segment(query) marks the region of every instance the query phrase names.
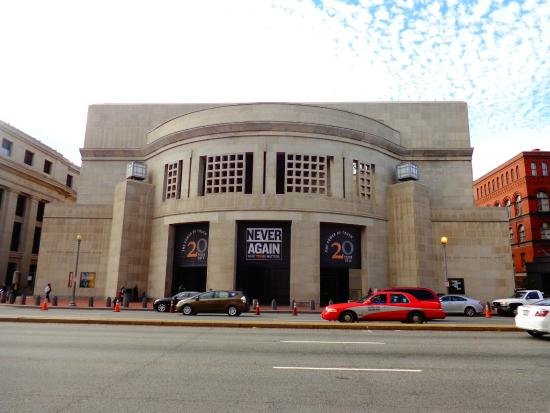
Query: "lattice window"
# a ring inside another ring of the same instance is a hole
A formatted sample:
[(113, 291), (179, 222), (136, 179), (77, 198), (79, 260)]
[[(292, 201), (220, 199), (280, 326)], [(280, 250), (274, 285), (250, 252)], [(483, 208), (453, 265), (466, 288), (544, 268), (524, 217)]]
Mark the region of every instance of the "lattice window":
[(165, 198), (169, 199), (178, 197), (178, 190), (180, 187), (179, 183), (181, 178), (181, 174), (179, 168), (181, 163), (176, 162), (165, 165), (165, 180), (166, 178), (165, 187)]
[(205, 194), (236, 192), (244, 192), (245, 188), (246, 164), (246, 157), (244, 153), (239, 154), (228, 154), (224, 155), (208, 156), (206, 161)]
[(372, 195), (374, 170), (374, 165), (354, 160), (353, 163), (353, 172), (354, 180), (356, 187), (356, 194), (361, 198), (367, 199), (371, 199)]
[(286, 153), (285, 184), (286, 192), (324, 194), (328, 194), (328, 162), (329, 160), (327, 156), (292, 154)]

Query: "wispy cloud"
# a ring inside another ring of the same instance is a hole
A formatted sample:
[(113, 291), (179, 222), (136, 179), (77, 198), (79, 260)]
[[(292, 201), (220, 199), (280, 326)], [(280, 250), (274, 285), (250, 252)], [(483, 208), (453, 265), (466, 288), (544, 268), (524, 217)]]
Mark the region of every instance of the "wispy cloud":
[(77, 148), (82, 145), (87, 104), (108, 102), (340, 101), (399, 100), (463, 100), (469, 103), (472, 143), (474, 147), (474, 175), (478, 176), (521, 151), (539, 147), (549, 149), (550, 123), (550, 2), (546, 0), (453, 0), (441, 1), (395, 0), (276, 0), (188, 0), (184, 2), (173, 0), (83, 0), (76, 2), (70, 0), (1, 2), (0, 44), (5, 62), (0, 68), (0, 118), (15, 125), (78, 161)]

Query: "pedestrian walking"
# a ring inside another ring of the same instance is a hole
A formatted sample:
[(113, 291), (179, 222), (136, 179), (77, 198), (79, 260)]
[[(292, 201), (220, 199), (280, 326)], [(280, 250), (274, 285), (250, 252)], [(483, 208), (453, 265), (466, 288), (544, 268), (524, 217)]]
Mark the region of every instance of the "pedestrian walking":
[(48, 303), (50, 302), (50, 294), (52, 290), (51, 284), (49, 282), (44, 289), (45, 297)]

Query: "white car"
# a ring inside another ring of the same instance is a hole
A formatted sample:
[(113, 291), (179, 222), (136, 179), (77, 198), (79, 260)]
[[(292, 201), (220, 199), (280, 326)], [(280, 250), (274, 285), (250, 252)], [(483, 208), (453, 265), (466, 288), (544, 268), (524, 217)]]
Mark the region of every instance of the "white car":
[(479, 301), (463, 295), (449, 294), (451, 295), (444, 295), (440, 297), (441, 304), (444, 311), (448, 314), (461, 314), (470, 317), (472, 317), (483, 312), (484, 308), (483, 303)]
[(550, 299), (545, 299), (532, 304), (525, 305), (518, 307), (516, 316), (515, 317), (515, 321), (516, 327), (526, 330), (528, 334), (535, 337), (539, 337), (545, 334), (550, 334)]

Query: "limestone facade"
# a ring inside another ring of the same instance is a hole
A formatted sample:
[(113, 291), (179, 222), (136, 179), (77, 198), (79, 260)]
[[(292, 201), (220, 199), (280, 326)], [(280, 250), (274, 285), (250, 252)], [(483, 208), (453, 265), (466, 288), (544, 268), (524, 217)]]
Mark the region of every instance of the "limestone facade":
[[(20, 292), (31, 293), (35, 286), (35, 279), (43, 229), (43, 212), (53, 203), (75, 204), (79, 175), (79, 168), (53, 149), (10, 125), (0, 121), (0, 204), (0, 285), (13, 288)], [(44, 285), (37, 286), (43, 289)]]
[[(51, 280), (58, 295), (69, 294), (68, 275), (75, 270), (75, 234), (83, 235), (78, 273), (93, 274), (93, 286), (77, 284), (77, 295), (112, 296), (120, 286), (134, 287), (151, 297), (167, 296), (184, 284), (184, 288), (241, 289), (267, 303), (269, 299), (325, 302), (362, 296), (370, 289), (394, 285), (425, 286), (444, 293), (446, 278), (461, 279), (467, 294), (485, 300), (510, 292), (514, 286), (505, 212), (474, 208), (471, 189), (472, 177), (467, 105), (461, 102), (429, 103), (351, 103), (305, 104), (266, 103), (223, 105), (93, 105), (89, 109), (77, 206), (56, 205), (46, 211), (38, 271), (41, 280)], [(144, 182), (126, 178), (126, 165), (134, 160), (145, 163), (148, 172)], [(397, 181), (396, 167), (405, 162), (418, 166), (418, 180)], [(440, 236), (448, 236), (445, 273)]]

